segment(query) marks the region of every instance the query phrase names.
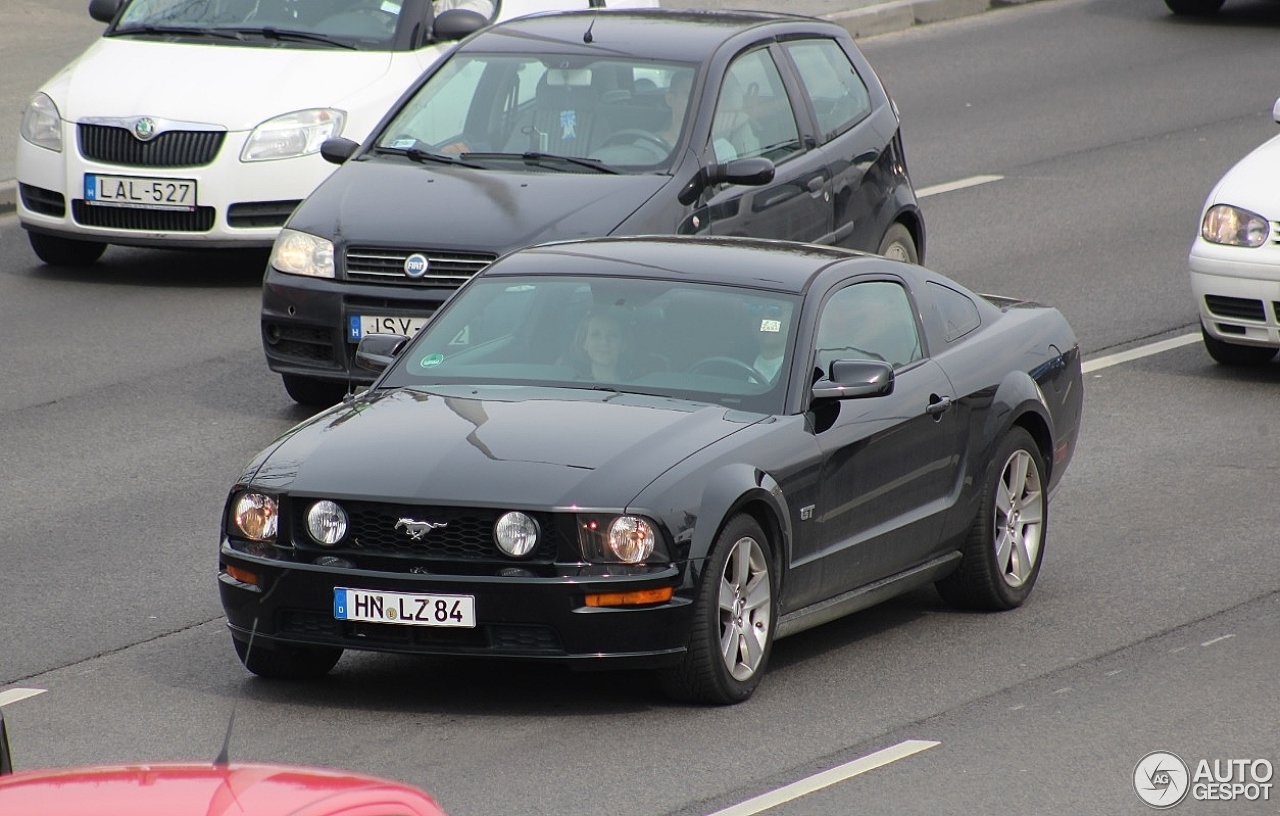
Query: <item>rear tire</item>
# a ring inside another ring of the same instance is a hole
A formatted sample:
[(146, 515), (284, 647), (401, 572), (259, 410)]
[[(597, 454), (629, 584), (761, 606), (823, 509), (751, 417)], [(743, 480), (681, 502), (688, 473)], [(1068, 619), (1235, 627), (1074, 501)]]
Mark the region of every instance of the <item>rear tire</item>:
[(913, 264), (919, 264), (918, 251), (914, 240), (909, 230), (900, 223), (894, 223), (885, 234), (877, 253), (890, 259)]
[(658, 682), (670, 697), (681, 701), (733, 705), (749, 698), (763, 677), (772, 645), (777, 616), (776, 596), (771, 547), (758, 523), (747, 514), (732, 517), (718, 536), (708, 558), (695, 601), (686, 654), (681, 664), (661, 671)]
[(260, 642), (255, 643), (250, 651), (248, 643), (233, 637), (233, 643), (237, 654), (246, 669), (260, 677), (279, 680), (308, 680), (323, 677), (334, 667), (342, 655), (344, 649), (329, 647), (293, 646), (274, 643), (267, 647)]
[(41, 261), (51, 266), (68, 267), (85, 267), (93, 265), (102, 255), (107, 247), (106, 243), (70, 239), (34, 232), (27, 232), (30, 246)]
[(992, 468), (982, 493), (979, 508), (962, 551), (962, 560), (957, 571), (937, 582), (935, 587), (948, 603), (963, 608), (998, 611), (1016, 608), (1028, 598), (1038, 577), (1046, 544), (1048, 507), (1044, 460), (1033, 438), (1025, 429), (1015, 426), (1008, 431), (997, 446)]
[(1211, 16), (1217, 13), (1223, 4), (1224, 0), (1165, 0), (1167, 7), (1175, 14), (1189, 16)]
[(1268, 364), (1276, 355), (1276, 348), (1229, 343), (1211, 336), (1201, 323), (1201, 329), (1203, 342), (1207, 352), (1217, 363), (1227, 366), (1240, 367), (1258, 367)]
[(324, 380), (296, 375), (282, 374), (282, 380), (285, 388), (290, 397), (296, 402), (307, 407), (326, 408), (340, 402), (347, 393), (347, 386)]

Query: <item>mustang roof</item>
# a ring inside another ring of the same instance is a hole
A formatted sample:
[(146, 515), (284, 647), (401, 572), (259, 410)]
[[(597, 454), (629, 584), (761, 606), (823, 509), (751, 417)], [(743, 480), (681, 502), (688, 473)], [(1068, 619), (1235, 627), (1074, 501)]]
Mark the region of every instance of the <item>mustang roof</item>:
[(873, 272), (891, 267), (896, 274), (909, 274), (918, 268), (896, 263), (876, 255), (835, 247), (764, 239), (688, 236), (644, 236), (591, 239), (543, 244), (508, 255), (487, 268), (481, 275), (565, 274), (616, 277), (647, 277), (750, 286), (797, 293), (803, 292), (814, 277), (838, 261), (859, 265), (859, 271)]

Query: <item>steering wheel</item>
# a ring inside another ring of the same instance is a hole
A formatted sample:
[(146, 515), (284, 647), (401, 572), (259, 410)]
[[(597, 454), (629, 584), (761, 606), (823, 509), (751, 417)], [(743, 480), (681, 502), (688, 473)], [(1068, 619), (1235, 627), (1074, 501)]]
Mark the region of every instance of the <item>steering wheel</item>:
[(671, 152), (672, 148), (664, 139), (648, 131), (634, 128), (630, 128), (617, 131), (606, 138), (601, 147), (606, 147), (624, 143), (633, 144), (638, 141), (645, 143), (647, 147), (656, 148), (664, 156)]
[(745, 375), (747, 381), (756, 384), (764, 384), (768, 383), (768, 378), (751, 365), (736, 358), (725, 356), (710, 356), (697, 361), (688, 368), (689, 373), (696, 373), (705, 369), (710, 369), (718, 366), (736, 373)]

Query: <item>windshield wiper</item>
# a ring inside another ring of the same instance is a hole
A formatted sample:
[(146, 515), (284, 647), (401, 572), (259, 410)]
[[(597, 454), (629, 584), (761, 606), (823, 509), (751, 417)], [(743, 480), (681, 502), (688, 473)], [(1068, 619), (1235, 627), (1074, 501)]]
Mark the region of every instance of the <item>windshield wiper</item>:
[(467, 167), (477, 169), (485, 169), (480, 165), (471, 163), (456, 155), (439, 153), (419, 147), (425, 143), (417, 140), (412, 146), (406, 147), (380, 145), (375, 148), (376, 153), (401, 153), (411, 160), (418, 163), (432, 162)]
[(463, 153), (464, 157), (483, 160), (488, 159), (517, 159), (528, 163), (546, 167), (556, 162), (566, 163), (591, 169), (601, 173), (612, 174), (621, 174), (623, 171), (597, 159), (531, 151), (520, 153)]
[(285, 40), (290, 41), (313, 42), (350, 50), (359, 50), (356, 45), (325, 35), (305, 31), (286, 29), (281, 29), (270, 26), (252, 27), (240, 26), (242, 27), (221, 27), (213, 30), (232, 33), (239, 37), (243, 35), (257, 35), (267, 39), (279, 41)]
[(135, 34), (201, 36), (240, 41), (244, 39), (239, 33), (233, 30), (221, 29), (215, 29), (197, 26), (181, 26), (145, 24), (132, 26), (125, 28), (118, 28), (111, 33), (114, 35)]

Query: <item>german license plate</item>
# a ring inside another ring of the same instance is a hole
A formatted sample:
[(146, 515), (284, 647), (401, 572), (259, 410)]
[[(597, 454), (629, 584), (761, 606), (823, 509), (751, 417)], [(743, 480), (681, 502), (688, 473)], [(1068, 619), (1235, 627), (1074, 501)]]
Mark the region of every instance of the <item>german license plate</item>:
[(472, 628), (476, 627), (474, 597), (466, 595), (438, 595), (371, 591), (339, 587), (334, 590), (334, 619), (349, 621), (435, 627)]
[(195, 208), (197, 200), (197, 181), (190, 179), (140, 177), (86, 174), (84, 178), (84, 200), (90, 204), (137, 208), (179, 210), (189, 211)]
[(381, 333), (386, 334), (400, 334), (411, 337), (415, 335), (428, 321), (428, 317), (402, 317), (367, 315), (351, 315), (349, 319), (349, 341), (358, 342), (364, 335)]

